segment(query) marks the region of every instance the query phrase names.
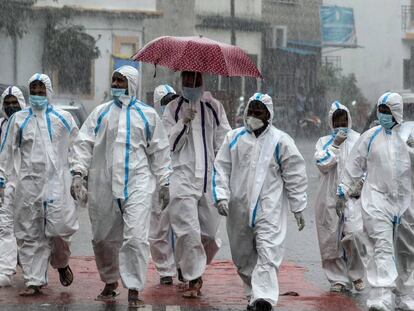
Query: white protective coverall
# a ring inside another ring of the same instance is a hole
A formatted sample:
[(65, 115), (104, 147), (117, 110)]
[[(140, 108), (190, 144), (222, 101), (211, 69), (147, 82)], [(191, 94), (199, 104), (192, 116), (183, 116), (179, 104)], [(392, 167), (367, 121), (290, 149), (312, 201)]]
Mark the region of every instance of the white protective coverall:
[[(16, 272), (17, 258), (17, 246), (14, 234), (13, 215), (14, 208), (12, 204), (15, 186), (15, 182), (9, 180), (5, 192), (3, 205), (0, 208), (0, 249), (2, 250), (0, 253), (0, 286), (5, 286), (10, 285), (10, 277)], [(8, 122), (8, 118), (4, 110), (3, 103), (5, 98), (10, 95), (15, 96), (21, 109), (26, 108), (26, 103), (23, 94), (19, 88), (14, 86), (9, 86), (3, 93), (1, 97), (1, 109), (4, 117), (0, 119), (0, 144), (4, 139)], [(16, 162), (20, 167), (20, 163), (16, 158)]]
[[(170, 188), (171, 194), (170, 202), (168, 209), (173, 230), (177, 238), (176, 243), (176, 258), (184, 279), (188, 281), (197, 279), (204, 273), (206, 265), (210, 263), (221, 246), (221, 240), (216, 237), (220, 219), (212, 199), (211, 179), (214, 160), (227, 132), (231, 129), (229, 125), (225, 111), (221, 103), (213, 98), (210, 92), (204, 92), (201, 98), (194, 104), (181, 97), (177, 98), (168, 104), (163, 116), (163, 122), (169, 134), (173, 171)], [(196, 111), (195, 117), (188, 126), (183, 123), (183, 111), (191, 107)]]
[(366, 173), (366, 179), (361, 196), (363, 221), (365, 230), (373, 247), (373, 255), (368, 262), (367, 273), (367, 278), (371, 288), (370, 296), (367, 301), (368, 307), (380, 310), (394, 310), (392, 292), (396, 293), (397, 307), (401, 306), (405, 310), (414, 310), (413, 292), (414, 288), (414, 248), (412, 242), (414, 238), (413, 228), (414, 224), (412, 198), (412, 165), (408, 148), (406, 144), (406, 138), (402, 138), (400, 134), (404, 128), (403, 117), (403, 104), (402, 97), (396, 93), (386, 93), (378, 100), (378, 106), (384, 104), (389, 107), (397, 123), (391, 130), (387, 130), (381, 126), (374, 127), (361, 135), (348, 158), (342, 181), (337, 190), (340, 196), (345, 197), (351, 192), (356, 182)]
[[(319, 184), (314, 207), (315, 209), (315, 218), (323, 269), (331, 285), (338, 283), (352, 290), (352, 282), (363, 278), (365, 273), (364, 267), (358, 249), (362, 242), (359, 236), (362, 235), (363, 226), (359, 199), (352, 198), (347, 202), (343, 218), (339, 218), (336, 212), (336, 191), (342, 175), (347, 158), (352, 148), (360, 136), (360, 134), (352, 130), (352, 120), (348, 108), (342, 105), (338, 102), (334, 102), (331, 106), (329, 113), (329, 123), (333, 133), (329, 135), (322, 137), (317, 141), (314, 160), (320, 172)], [(333, 144), (336, 134), (333, 127), (333, 113), (340, 109), (346, 111), (348, 118), (348, 133), (347, 138), (338, 148), (333, 146)]]
[(142, 291), (145, 283), (150, 250), (148, 240), (152, 202), (152, 196), (155, 190), (154, 174), (160, 186), (168, 184), (170, 172), (170, 157), (168, 137), (155, 110), (136, 99), (138, 84), (138, 71), (130, 66), (123, 66), (115, 71), (128, 79), (128, 95), (121, 96), (118, 101), (112, 100), (95, 108), (83, 125), (74, 146), (74, 163), (72, 170), (88, 177), (88, 202), (93, 238), (92, 242), (97, 266), (102, 281), (108, 284), (116, 282), (121, 277), (124, 286), (128, 289)]
[(214, 163), (213, 184), (214, 201), (226, 200), (229, 204), (229, 211), (227, 219), (227, 229), (233, 261), (245, 285), (246, 295), (252, 306), (257, 299), (265, 299), (274, 306), (277, 304), (279, 292), (277, 273), (283, 258), (283, 243), (286, 237), (287, 223), (287, 216), (289, 208), (293, 212), (301, 212), (306, 208), (307, 200), (306, 190), (307, 182), (305, 162), (290, 136), (272, 126), (273, 112), (273, 105), (271, 97), (265, 94), (256, 93), (250, 100), (245, 110), (245, 117), (251, 101), (258, 100), (265, 104), (271, 115), (268, 128), (258, 137), (247, 131), (244, 127), (233, 130), (228, 133)]
[(60, 109), (50, 104), (50, 99), (53, 93), (50, 78), (45, 74), (35, 74), (30, 78), (29, 83), (37, 80), (42, 82), (45, 86), (49, 103), (42, 111), (28, 108), (15, 113), (10, 119), (0, 147), (0, 177), (5, 178), (12, 183), (16, 183), (14, 205), (14, 230), (17, 241), (19, 258), (21, 264), (26, 285), (42, 286), (47, 284), (47, 272), (49, 260), (53, 268), (64, 268), (68, 265), (70, 253), (70, 238), (78, 230), (77, 212), (74, 202), (70, 195), (70, 188), (71, 180), (68, 157), (70, 145), (78, 132), (77, 126), (70, 113)]
[[(162, 211), (158, 199), (158, 191), (155, 191), (153, 198), (153, 206), (151, 214), (151, 219), (149, 239), (150, 245), (151, 255), (157, 270), (160, 275), (160, 277), (175, 276), (177, 270), (174, 255), (174, 236), (172, 230), (168, 213), (168, 210)], [(160, 116), (164, 108), (161, 107), (161, 99), (169, 93), (176, 94), (175, 90), (170, 86), (165, 84), (157, 86), (154, 91), (154, 107)]]

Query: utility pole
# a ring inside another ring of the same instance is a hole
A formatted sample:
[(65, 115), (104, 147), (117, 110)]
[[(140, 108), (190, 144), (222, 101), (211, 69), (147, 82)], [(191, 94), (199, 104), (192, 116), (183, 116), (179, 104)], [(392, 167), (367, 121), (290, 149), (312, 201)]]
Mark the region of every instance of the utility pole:
[(236, 45), (236, 38), (235, 21), (235, 0), (230, 0), (230, 7), (231, 25), (231, 43), (232, 45)]

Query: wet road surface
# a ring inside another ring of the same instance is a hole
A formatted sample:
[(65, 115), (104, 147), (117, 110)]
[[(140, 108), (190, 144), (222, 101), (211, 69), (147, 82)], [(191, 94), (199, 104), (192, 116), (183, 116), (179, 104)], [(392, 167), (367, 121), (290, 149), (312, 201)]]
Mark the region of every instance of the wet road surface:
[[(297, 140), (298, 146), (308, 164), (307, 169), (309, 181), (308, 197), (309, 203), (308, 208), (305, 212), (306, 226), (302, 232), (298, 232), (293, 215), (289, 215), (289, 225), (287, 237), (285, 244), (285, 260), (282, 266), (279, 276), (281, 294), (288, 293), (292, 294), (296, 293), (300, 296), (281, 296), (276, 310), (319, 311), (329, 311), (344, 310), (349, 311), (366, 310), (362, 307), (366, 298), (366, 293), (330, 294), (329, 287), (320, 265), (320, 257), (312, 206), (318, 182), (318, 174), (312, 160), (316, 140)], [(27, 310), (63, 310), (67, 311), (90, 310), (108, 311), (128, 310), (126, 303), (127, 290), (121, 289), (117, 302), (106, 304), (94, 301), (95, 297), (103, 287), (103, 283), (100, 281), (93, 258), (89, 218), (86, 210), (80, 210), (80, 231), (74, 236), (72, 251), (74, 257), (71, 263), (76, 278), (74, 284), (69, 288), (64, 288), (59, 284), (57, 273), (50, 268), (49, 273), (50, 281), (42, 296), (28, 299), (23, 299), (17, 295), (17, 288), (23, 288), (23, 283), (19, 274), (14, 277), (14, 288), (0, 289), (0, 310), (20, 311)], [(223, 241), (223, 246), (216, 258), (215, 263), (208, 268), (204, 278), (203, 294), (201, 298), (187, 300), (181, 299), (181, 290), (178, 285), (170, 286), (162, 286), (158, 284), (158, 276), (153, 266), (149, 268), (147, 286), (142, 294), (147, 306), (138, 310), (172, 311), (185, 310), (191, 311), (200, 310), (245, 310), (246, 306), (241, 282), (232, 264), (224, 218), (220, 227), (220, 236)]]

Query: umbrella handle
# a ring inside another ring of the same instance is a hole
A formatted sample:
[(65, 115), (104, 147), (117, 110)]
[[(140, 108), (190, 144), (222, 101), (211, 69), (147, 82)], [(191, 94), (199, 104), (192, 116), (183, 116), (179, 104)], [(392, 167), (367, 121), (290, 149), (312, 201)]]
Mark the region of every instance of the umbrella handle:
[(155, 62), (154, 67), (154, 73), (153, 78), (156, 78), (156, 75), (157, 65)]

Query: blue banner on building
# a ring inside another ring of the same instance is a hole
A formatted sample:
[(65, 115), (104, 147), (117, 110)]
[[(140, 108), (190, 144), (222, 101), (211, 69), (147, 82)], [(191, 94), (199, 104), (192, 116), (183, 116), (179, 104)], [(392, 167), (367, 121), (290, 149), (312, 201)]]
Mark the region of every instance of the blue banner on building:
[(322, 42), (323, 46), (342, 47), (357, 47), (357, 42), (354, 18), (354, 13), (352, 8), (348, 8), (336, 6), (321, 6), (320, 10)]
[(139, 69), (140, 65), (139, 62), (133, 61), (131, 59), (122, 57), (120, 56), (113, 56), (113, 70), (115, 70), (122, 66), (127, 65), (129, 65), (137, 69)]

